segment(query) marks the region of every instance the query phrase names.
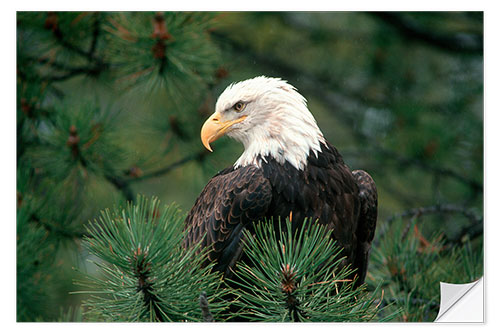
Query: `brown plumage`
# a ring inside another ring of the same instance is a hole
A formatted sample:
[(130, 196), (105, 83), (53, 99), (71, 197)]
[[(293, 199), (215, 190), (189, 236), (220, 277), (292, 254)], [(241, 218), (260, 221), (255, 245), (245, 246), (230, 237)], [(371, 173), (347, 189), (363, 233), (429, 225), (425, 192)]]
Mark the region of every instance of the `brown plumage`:
[(260, 169), (252, 165), (235, 169), (231, 167), (222, 171), (210, 180), (198, 198), (186, 219), (186, 226), (189, 230), (185, 243), (188, 247), (200, 241), (202, 245), (210, 247), (209, 259), (216, 262), (216, 269), (228, 274), (241, 255), (242, 245), (241, 240), (243, 228), (252, 229), (252, 222), (273, 217), (273, 221), (278, 221), (278, 217), (284, 220), (292, 214), (293, 228), (299, 228), (306, 217), (332, 228), (334, 237), (344, 249), (345, 264), (351, 263), (357, 270), (359, 284), (363, 282), (366, 272), (369, 253), (376, 225), (377, 211), (377, 194), (374, 182), (366, 172), (358, 170), (351, 173), (336, 149), (329, 145), (322, 147), (325, 153), (320, 153), (317, 158), (311, 153), (305, 170), (299, 171), (286, 162), (283, 166), (269, 157)]

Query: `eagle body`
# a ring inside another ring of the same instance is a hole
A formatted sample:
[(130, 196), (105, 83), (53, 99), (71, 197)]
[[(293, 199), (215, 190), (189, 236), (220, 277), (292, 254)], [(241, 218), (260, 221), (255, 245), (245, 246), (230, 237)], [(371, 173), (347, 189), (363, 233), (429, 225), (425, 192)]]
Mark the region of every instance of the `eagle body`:
[[(325, 140), (308, 110), (303, 108), (305, 102), (296, 96), (294, 88), (281, 80), (259, 77), (257, 81), (266, 79), (272, 88), (283, 90), (284, 98), (291, 94), (290, 103), (300, 103), (297, 108), (287, 107), (283, 113), (286, 117), (281, 123), (283, 131), (274, 131), (275, 126), (280, 127), (274, 111), (267, 113), (258, 108), (232, 119), (221, 121), (223, 114), (219, 111), (211, 118), (223, 123), (216, 128), (225, 128), (228, 123), (240, 125), (253, 115), (251, 112), (267, 114), (267, 118), (259, 115), (273, 126), (262, 126), (250, 142), (246, 142), (248, 133), (261, 124), (256, 122), (248, 128), (242, 128), (244, 133), (228, 133), (245, 144), (245, 151), (234, 165), (221, 171), (210, 180), (195, 202), (185, 221), (187, 232), (184, 245), (190, 247), (198, 243), (209, 248), (208, 260), (215, 263), (214, 269), (221, 271), (227, 276), (231, 276), (235, 263), (239, 260), (246, 260), (243, 253), (244, 229), (253, 232), (253, 222), (266, 220), (274, 223), (277, 231), (279, 220), (282, 224), (287, 218), (291, 219), (294, 231), (302, 227), (302, 223), (319, 223), (333, 230), (332, 235), (343, 249), (344, 265), (350, 264), (357, 272), (357, 286), (364, 281), (371, 244), (374, 234), (377, 215), (377, 194), (375, 184), (366, 171), (359, 170), (352, 172), (346, 165), (337, 149)], [(278, 108), (287, 102), (273, 96)], [(201, 138), (207, 148), (204, 130)], [(236, 103), (241, 100), (248, 103), (243, 97), (238, 97)], [(218, 103), (226, 95), (226, 90), (219, 99)], [(230, 86), (230, 93), (238, 87)], [(288, 127), (285, 119), (292, 119)], [(279, 148), (272, 148), (276, 140)], [(248, 86), (242, 85), (243, 94)], [(264, 96), (269, 91), (264, 89)], [(259, 101), (257, 96), (252, 101)], [(292, 133), (285, 133), (291, 129)]]

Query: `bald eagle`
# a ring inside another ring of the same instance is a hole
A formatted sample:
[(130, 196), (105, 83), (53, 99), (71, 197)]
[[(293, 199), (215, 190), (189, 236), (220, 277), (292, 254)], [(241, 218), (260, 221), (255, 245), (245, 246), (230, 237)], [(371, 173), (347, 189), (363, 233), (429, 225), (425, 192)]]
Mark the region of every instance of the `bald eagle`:
[(210, 144), (225, 134), (244, 144), (244, 152), (233, 165), (221, 171), (210, 180), (196, 200), (185, 221), (186, 237), (183, 245), (189, 247), (200, 242), (202, 246), (209, 248), (208, 259), (215, 263), (214, 268), (230, 277), (235, 264), (242, 256), (244, 230), (253, 231), (253, 222), (272, 219), (276, 224), (291, 217), (293, 230), (301, 227), (306, 217), (310, 223), (319, 223), (333, 230), (333, 237), (343, 249), (344, 265), (350, 264), (358, 278), (356, 285), (362, 284), (365, 278), (369, 254), (375, 230), (377, 217), (377, 193), (375, 184), (369, 174), (362, 170), (350, 171), (337, 149), (325, 139), (307, 105), (305, 98), (291, 85), (282, 79), (262, 76), (229, 85), (218, 98), (215, 112), (202, 126), (201, 139), (204, 146), (212, 152)]

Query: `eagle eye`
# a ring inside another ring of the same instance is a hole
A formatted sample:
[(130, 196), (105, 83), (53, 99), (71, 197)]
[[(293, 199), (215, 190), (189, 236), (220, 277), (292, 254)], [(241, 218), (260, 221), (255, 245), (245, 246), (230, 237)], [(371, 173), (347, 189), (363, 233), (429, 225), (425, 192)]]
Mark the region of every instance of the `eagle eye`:
[(245, 107), (245, 103), (241, 101), (240, 101), (236, 103), (235, 103), (233, 107), (233, 109), (237, 112), (241, 112)]

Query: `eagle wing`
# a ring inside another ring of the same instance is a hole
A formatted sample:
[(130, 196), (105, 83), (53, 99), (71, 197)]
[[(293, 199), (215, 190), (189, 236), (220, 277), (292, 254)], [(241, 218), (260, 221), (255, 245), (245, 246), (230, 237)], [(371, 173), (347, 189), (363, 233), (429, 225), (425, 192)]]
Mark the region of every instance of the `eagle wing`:
[(241, 255), (242, 247), (241, 240), (245, 226), (249, 223), (260, 219), (265, 216), (272, 197), (271, 185), (263, 175), (261, 170), (253, 166), (248, 166), (236, 169), (229, 168), (222, 171), (211, 179), (200, 194), (186, 219), (185, 226), (187, 233), (184, 244), (187, 248), (199, 243), (203, 247), (208, 247), (208, 261), (216, 263), (215, 269), (227, 274)]
[(374, 237), (377, 218), (377, 213), (378, 195), (375, 183), (370, 175), (366, 172), (362, 170), (356, 170), (352, 172), (359, 189), (359, 195), (361, 206), (357, 229), (356, 231), (357, 243), (356, 255), (354, 265), (357, 269), (358, 280), (356, 285), (360, 285), (365, 279), (368, 263), (369, 255), (371, 248), (371, 243)]

